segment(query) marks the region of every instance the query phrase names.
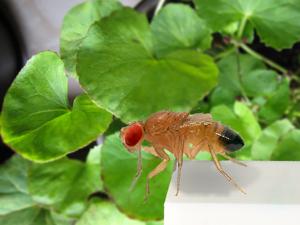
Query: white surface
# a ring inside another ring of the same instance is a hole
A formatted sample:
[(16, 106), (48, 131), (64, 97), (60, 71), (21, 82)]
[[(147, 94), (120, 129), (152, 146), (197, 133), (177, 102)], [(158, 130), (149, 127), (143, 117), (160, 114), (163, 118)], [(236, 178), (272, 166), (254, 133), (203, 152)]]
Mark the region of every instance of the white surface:
[(174, 173), (169, 189), (165, 204), (165, 214), (164, 225), (235, 225), (239, 224), (246, 225), (300, 225), (300, 219), (298, 215), (300, 211), (300, 162), (245, 162), (249, 167), (243, 167), (227, 161), (221, 162), (224, 168), (246, 191), (247, 195), (242, 194), (233, 186), (227, 182), (224, 177), (217, 172), (212, 162), (208, 161), (184, 161), (180, 192), (178, 197), (175, 196), (176, 188), (176, 174)]

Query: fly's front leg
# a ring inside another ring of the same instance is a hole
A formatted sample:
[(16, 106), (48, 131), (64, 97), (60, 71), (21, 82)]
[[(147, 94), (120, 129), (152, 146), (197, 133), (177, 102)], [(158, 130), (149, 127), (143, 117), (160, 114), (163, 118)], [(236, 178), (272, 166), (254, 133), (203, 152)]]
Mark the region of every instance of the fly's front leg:
[(157, 175), (164, 170), (165, 170), (170, 159), (168, 155), (163, 149), (164, 148), (155, 148), (155, 150), (160, 158), (162, 159), (162, 162), (153, 170), (147, 175), (146, 184), (146, 188), (145, 201), (147, 200), (150, 193), (150, 189), (149, 185), (150, 179), (151, 179)]
[(177, 159), (175, 159), (173, 167), (173, 172), (175, 172), (176, 171), (178, 162)]
[(183, 159), (183, 154), (181, 154), (181, 156), (176, 160), (178, 160), (177, 163), (178, 161), (177, 165), (178, 164), (177, 179), (177, 185), (176, 192), (175, 196), (178, 196), (180, 187), (181, 175), (182, 171)]
[(213, 150), (212, 146), (209, 143), (208, 147), (209, 145), (209, 150), (212, 157), (215, 165), (218, 171), (231, 183), (244, 194), (246, 194), (246, 193), (233, 179), (233, 178), (224, 171), (220, 163), (217, 158), (217, 157), (214, 151)]
[(132, 191), (136, 184), (138, 180), (142, 173), (142, 156), (141, 149), (138, 150), (138, 155), (137, 170), (135, 177), (134, 177), (130, 187), (129, 191)]
[(179, 139), (178, 142), (178, 146), (176, 146), (175, 157), (176, 155), (177, 164), (178, 168), (177, 175), (177, 185), (176, 192), (175, 196), (178, 196), (180, 187), (181, 177), (183, 161), (183, 155), (184, 145), (184, 141), (181, 139)]

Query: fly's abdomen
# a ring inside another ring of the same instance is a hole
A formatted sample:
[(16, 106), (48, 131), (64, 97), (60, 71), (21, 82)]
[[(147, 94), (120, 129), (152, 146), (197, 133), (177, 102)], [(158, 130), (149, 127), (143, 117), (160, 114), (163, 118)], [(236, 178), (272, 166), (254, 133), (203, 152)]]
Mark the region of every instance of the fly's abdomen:
[(220, 142), (228, 152), (232, 152), (236, 151), (240, 149), (244, 146), (244, 142), (238, 133), (237, 133), (231, 129), (225, 126), (223, 130), (223, 131), (219, 137), (219, 140)]

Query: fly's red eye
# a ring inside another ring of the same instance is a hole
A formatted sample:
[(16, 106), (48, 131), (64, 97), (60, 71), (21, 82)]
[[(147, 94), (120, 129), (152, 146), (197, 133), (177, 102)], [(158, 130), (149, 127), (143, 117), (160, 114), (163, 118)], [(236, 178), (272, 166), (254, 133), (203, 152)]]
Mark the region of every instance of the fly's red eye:
[(125, 134), (125, 138), (124, 138), (126, 145), (131, 147), (136, 145), (139, 142), (143, 135), (143, 130), (140, 124), (136, 123), (131, 125), (126, 129)]

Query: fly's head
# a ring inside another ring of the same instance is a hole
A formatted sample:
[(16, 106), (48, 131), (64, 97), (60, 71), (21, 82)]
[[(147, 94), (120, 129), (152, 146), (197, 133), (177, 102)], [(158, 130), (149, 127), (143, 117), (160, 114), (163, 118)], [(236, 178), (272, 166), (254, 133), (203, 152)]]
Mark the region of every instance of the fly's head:
[(144, 137), (144, 132), (143, 123), (139, 122), (135, 122), (121, 129), (121, 131), (120, 136), (123, 144), (129, 152), (133, 152), (137, 150), (140, 150), (142, 141), (143, 141)]
[(234, 152), (240, 149), (244, 146), (244, 142), (243, 140), (238, 133), (229, 128), (225, 126), (222, 132), (219, 136), (219, 140), (221, 145), (222, 145), (225, 150), (225, 152), (230, 153)]

